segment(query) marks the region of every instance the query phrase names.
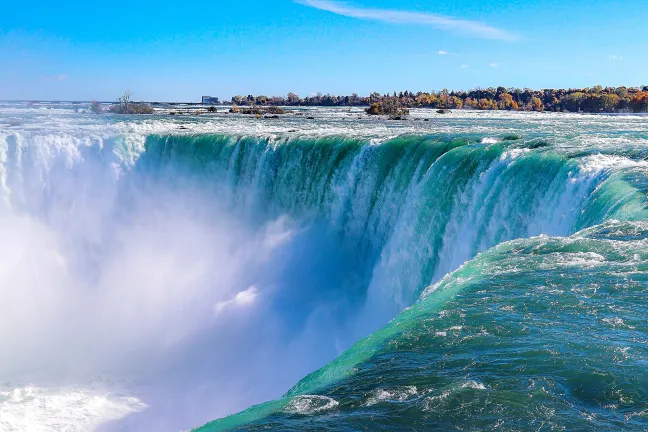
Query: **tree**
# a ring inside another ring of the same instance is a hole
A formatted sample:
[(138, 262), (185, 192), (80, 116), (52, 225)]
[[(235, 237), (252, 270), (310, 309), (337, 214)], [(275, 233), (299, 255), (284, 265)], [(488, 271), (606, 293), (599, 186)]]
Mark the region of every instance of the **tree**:
[[(644, 112), (648, 111), (648, 91), (642, 91), (634, 94), (630, 102), (631, 109), (635, 112)], [(647, 88), (648, 90), (648, 87), (644, 87)]]
[(382, 98), (384, 99), (380, 102), (376, 102), (371, 104), (369, 108), (365, 110), (368, 114), (372, 115), (376, 115), (385, 114), (391, 116), (392, 119), (401, 119), (409, 114), (409, 110), (403, 106), (401, 101), (398, 96), (390, 96)]
[(266, 96), (262, 95), (261, 96), (257, 96), (255, 99), (255, 103), (258, 105), (264, 105), (266, 104), (268, 99)]
[(133, 95), (131, 91), (127, 89), (120, 98), (118, 98), (119, 103), (124, 105), (125, 112), (128, 113), (129, 111), (129, 106), (130, 100)]
[[(138, 102), (140, 103), (131, 102), (131, 98), (133, 94), (130, 90), (126, 90), (123, 95), (116, 99), (116, 103), (110, 106), (107, 110), (108, 112), (116, 114), (151, 114), (155, 112), (155, 109), (146, 103)], [(100, 104), (97, 105), (96, 109), (100, 109)], [(95, 108), (94, 103), (93, 105), (93, 111)]]
[(294, 104), (298, 104), (300, 101), (300, 99), (298, 95), (292, 92), (289, 92), (287, 96), (287, 100), (289, 104), (293, 105)]
[(628, 96), (628, 92), (627, 88), (622, 86), (622, 87), (615, 89), (616, 94), (621, 98), (625, 98)]
[(599, 112), (603, 110), (603, 100), (600, 94), (596, 93), (592, 93), (592, 90), (590, 90), (590, 94), (584, 95), (581, 101), (581, 106), (582, 111), (589, 112)]
[(505, 93), (500, 93), (498, 98), (499, 100), (498, 106), (500, 109), (511, 110), (516, 110), (518, 109), (518, 105), (513, 99), (510, 93), (504, 92)]
[(100, 114), (104, 111), (103, 110), (101, 103), (96, 101), (97, 100), (93, 100), (91, 103), (91, 111), (95, 113), (96, 114)]
[(569, 94), (562, 98), (560, 102), (561, 107), (565, 110), (572, 112), (576, 112), (580, 111), (581, 105), (584, 95), (582, 92), (576, 92)]
[(543, 111), (544, 109), (542, 102), (539, 97), (533, 96), (532, 96), (530, 100), (530, 106), (533, 111)]
[(375, 102), (370, 105), (370, 107), (365, 110), (366, 113), (370, 115), (379, 115), (383, 113), (382, 110), (382, 106), (377, 102)]
[(606, 112), (612, 112), (616, 110), (621, 100), (620, 96), (614, 93), (609, 93), (602, 96), (602, 100), (603, 110)]

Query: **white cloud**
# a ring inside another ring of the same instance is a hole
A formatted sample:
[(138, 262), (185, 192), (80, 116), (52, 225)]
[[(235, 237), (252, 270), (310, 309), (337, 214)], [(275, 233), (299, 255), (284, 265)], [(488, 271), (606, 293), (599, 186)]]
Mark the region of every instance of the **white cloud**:
[(499, 64), (495, 62), (491, 63), (490, 62), (490, 67), (497, 68), (499, 68)]
[(344, 16), (367, 20), (371, 20), (397, 24), (414, 24), (431, 26), (443, 30), (460, 32), (487, 39), (513, 40), (517, 39), (514, 35), (504, 30), (496, 28), (480, 22), (459, 19), (441, 15), (427, 13), (382, 9), (354, 7), (342, 2), (331, 0), (293, 0), (297, 3)]
[(440, 50), (436, 53), (439, 55), (449, 55), (449, 52), (442, 50)]
[(468, 68), (468, 65), (464, 64), (463, 64), (459, 67), (466, 69), (464, 68)]
[(610, 54), (609, 59), (613, 61), (621, 60), (624, 58), (621, 56), (615, 55), (611, 55)]

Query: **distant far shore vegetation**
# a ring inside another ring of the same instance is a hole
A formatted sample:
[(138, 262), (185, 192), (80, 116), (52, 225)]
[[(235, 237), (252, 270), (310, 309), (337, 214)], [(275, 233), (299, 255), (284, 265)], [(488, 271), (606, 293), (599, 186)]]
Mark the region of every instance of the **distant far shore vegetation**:
[(407, 115), (408, 108), (431, 108), (440, 110), (457, 109), (533, 111), (558, 111), (597, 113), (648, 112), (648, 86), (640, 87), (609, 87), (595, 86), (582, 89), (549, 89), (537, 90), (499, 87), (466, 91), (413, 92), (409, 91), (383, 95), (375, 93), (365, 97), (354, 94), (347, 96), (339, 96), (319, 94), (302, 98), (294, 93), (289, 93), (287, 97), (245, 96), (236, 96), (232, 98), (231, 103), (238, 106), (321, 106), (327, 107), (342, 106), (368, 106), (367, 114), (386, 114), (394, 116)]
[[(389, 94), (372, 93), (368, 96), (353, 94), (349, 96), (341, 96), (317, 94), (302, 98), (293, 92), (285, 96), (234, 96), (231, 101), (213, 104), (206, 111), (213, 113), (218, 111), (213, 105), (232, 105), (228, 112), (268, 117), (274, 117), (286, 113), (281, 107), (366, 107), (365, 112), (370, 115), (386, 115), (393, 119), (403, 119), (408, 115), (411, 108), (431, 108), (442, 114), (454, 109), (568, 112), (599, 113), (648, 113), (648, 86), (638, 87), (609, 87), (595, 86), (581, 89), (549, 89), (537, 90), (499, 87), (481, 88), (467, 91), (405, 92)], [(148, 103), (131, 101), (132, 93), (127, 91), (107, 108), (107, 112), (117, 114), (152, 114), (156, 110)], [(105, 111), (100, 102), (93, 101), (90, 109), (97, 114)]]

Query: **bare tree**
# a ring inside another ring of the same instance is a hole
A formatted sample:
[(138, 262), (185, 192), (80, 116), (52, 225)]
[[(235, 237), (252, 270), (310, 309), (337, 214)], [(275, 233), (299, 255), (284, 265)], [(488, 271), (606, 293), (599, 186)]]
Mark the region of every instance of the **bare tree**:
[(287, 98), (289, 104), (298, 104), (300, 99), (298, 95), (292, 92), (289, 92)]
[(95, 113), (96, 114), (100, 114), (103, 112), (103, 108), (100, 102), (93, 100), (91, 103), (91, 111)]
[(133, 95), (133, 94), (128, 88), (118, 100), (119, 102), (124, 104), (125, 108), (125, 113), (128, 113), (128, 107), (130, 100), (130, 99)]

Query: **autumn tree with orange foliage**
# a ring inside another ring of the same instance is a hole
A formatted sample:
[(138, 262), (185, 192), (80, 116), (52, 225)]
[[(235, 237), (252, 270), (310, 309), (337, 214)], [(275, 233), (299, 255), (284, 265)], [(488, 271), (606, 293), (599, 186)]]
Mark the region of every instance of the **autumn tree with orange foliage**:
[(630, 105), (631, 109), (635, 112), (644, 112), (648, 111), (648, 91), (642, 91), (636, 93), (631, 97), (630, 101)]

